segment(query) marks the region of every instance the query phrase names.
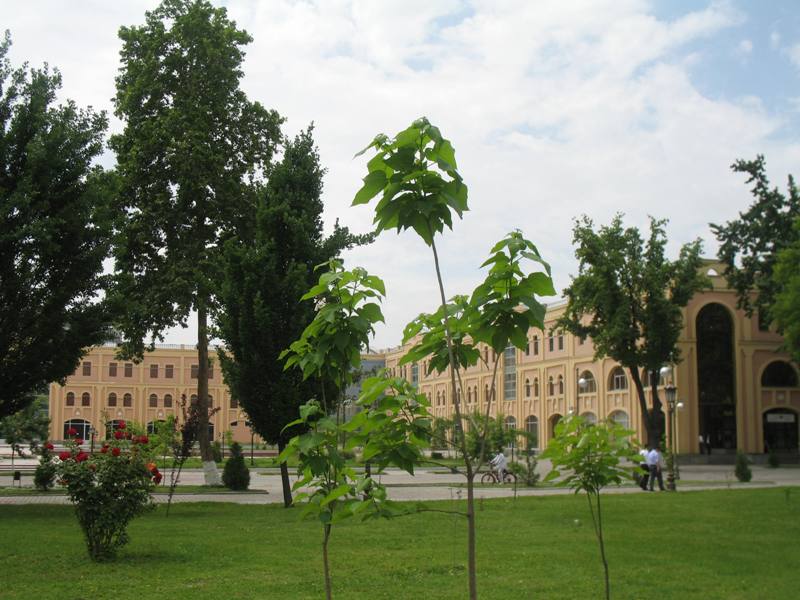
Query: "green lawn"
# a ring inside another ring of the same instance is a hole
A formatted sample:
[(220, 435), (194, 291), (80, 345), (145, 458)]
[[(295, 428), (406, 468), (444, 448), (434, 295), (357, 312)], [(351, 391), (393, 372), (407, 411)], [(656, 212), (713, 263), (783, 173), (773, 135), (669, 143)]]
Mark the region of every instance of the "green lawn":
[[(135, 521), (129, 530), (132, 540), (114, 564), (93, 564), (87, 559), (80, 531), (69, 506), (0, 506), (0, 561), (3, 571), (0, 596), (5, 599), (37, 598), (86, 599), (196, 598), (323, 599), (320, 550), (321, 528), (315, 522), (296, 522), (297, 511), (274, 506), (247, 506), (205, 503), (176, 505), (168, 519), (161, 508)], [(625, 599), (736, 600), (797, 598), (800, 581), (800, 490), (757, 489), (606, 496), (605, 513), (613, 598)], [(479, 597), (501, 599), (581, 599), (602, 597), (601, 567), (585, 498), (572, 495), (484, 501), (478, 504)], [(330, 540), (335, 597), (342, 599), (465, 599), (465, 526), (463, 519), (436, 513), (426, 513), (380, 522), (338, 524)], [(452, 502), (430, 503), (437, 508), (453, 507)]]

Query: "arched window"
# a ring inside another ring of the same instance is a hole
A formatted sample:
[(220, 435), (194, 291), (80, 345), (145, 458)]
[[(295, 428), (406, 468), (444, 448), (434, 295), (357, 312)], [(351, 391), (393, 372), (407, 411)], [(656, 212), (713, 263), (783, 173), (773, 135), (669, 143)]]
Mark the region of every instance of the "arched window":
[(213, 441), (214, 439), (214, 427), (213, 423), (209, 422), (208, 425), (208, 429), (209, 441)]
[(538, 335), (535, 335), (533, 339), (533, 353), (536, 357), (539, 353), (539, 339)]
[(564, 395), (564, 380), (562, 375), (558, 375), (558, 391), (559, 395)]
[(535, 398), (538, 398), (540, 394), (539, 385), (539, 381), (538, 377), (534, 377), (534, 383), (533, 388), (534, 386), (533, 393)]
[(152, 435), (158, 432), (158, 431), (166, 422), (163, 420), (157, 420), (159, 421), (148, 422), (146, 426), (146, 430), (148, 435)]
[(587, 423), (591, 425), (595, 425), (597, 422), (597, 417), (594, 413), (590, 412), (585, 412), (581, 414), (581, 416)]
[(486, 384), (484, 390), (484, 396), (485, 402), (489, 402), (490, 397), (489, 388), (488, 384)]
[(132, 407), (132, 396), (130, 393), (126, 393), (123, 397), (123, 407)]
[(109, 393), (107, 403), (108, 407), (116, 407), (117, 405), (117, 397), (116, 393), (111, 392), (113, 393)]
[(528, 448), (539, 448), (539, 428), (538, 417), (531, 415), (526, 418), (525, 425), (525, 429), (528, 435)]
[(516, 429), (516, 421), (515, 417), (511, 416), (507, 416), (504, 421), (504, 431), (508, 431)]
[(582, 372), (579, 378), (578, 385), (579, 393), (583, 394), (596, 393), (597, 390), (596, 381), (592, 373), (589, 370)]
[(555, 395), (555, 391), (554, 380), (552, 376), (551, 375), (548, 379), (548, 395), (552, 397), (553, 396)]
[(782, 361), (772, 361), (762, 373), (761, 382), (762, 387), (798, 387), (798, 380), (796, 372), (788, 362)]
[(530, 398), (531, 394), (531, 387), (530, 380), (526, 378), (525, 383), (525, 396), (526, 398)]
[(167, 408), (171, 408), (173, 404), (173, 399), (171, 395), (172, 394), (165, 394), (163, 401), (164, 401), (164, 407)]
[(151, 394), (149, 397), (149, 407), (153, 408), (158, 406), (158, 398), (156, 394)]
[(487, 363), (488, 363), (488, 347), (485, 347), (484, 350), (484, 362)]
[[(72, 419), (65, 422), (63, 428), (63, 439), (73, 439), (76, 437), (85, 440), (91, 437), (90, 429), (91, 431), (91, 425), (88, 421), (81, 419)], [(72, 435), (68, 434), (71, 429), (75, 431), (76, 433)]]
[(66, 395), (66, 406), (74, 406), (75, 404), (75, 394), (72, 392), (68, 392)]
[(105, 433), (105, 437), (107, 440), (111, 438), (116, 430), (118, 430), (123, 422), (122, 420), (113, 420), (105, 423), (106, 432)]
[(198, 401), (198, 397), (196, 394), (192, 394), (190, 397), (190, 404), (192, 405), (196, 405)]
[(81, 401), (81, 406), (87, 407), (90, 406), (91, 398), (90, 399), (90, 395), (87, 391), (82, 394)]
[(213, 397), (210, 393), (208, 396), (208, 406), (209, 408), (213, 407)]
[(628, 388), (627, 378), (622, 368), (618, 366), (612, 370), (609, 376), (609, 385), (608, 387), (609, 391), (618, 391), (627, 390)]
[(629, 428), (629, 419), (628, 414), (624, 411), (620, 410), (616, 410), (609, 415), (609, 420), (625, 428)]

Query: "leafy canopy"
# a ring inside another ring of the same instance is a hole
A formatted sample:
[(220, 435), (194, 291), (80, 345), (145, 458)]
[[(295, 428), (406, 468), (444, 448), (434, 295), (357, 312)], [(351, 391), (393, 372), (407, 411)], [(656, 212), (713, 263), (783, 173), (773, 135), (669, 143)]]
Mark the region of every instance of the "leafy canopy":
[(800, 363), (800, 217), (795, 220), (794, 228), (795, 240), (778, 253), (773, 276), (777, 291), (770, 314), (784, 337), (786, 349), (791, 353), (794, 361)]

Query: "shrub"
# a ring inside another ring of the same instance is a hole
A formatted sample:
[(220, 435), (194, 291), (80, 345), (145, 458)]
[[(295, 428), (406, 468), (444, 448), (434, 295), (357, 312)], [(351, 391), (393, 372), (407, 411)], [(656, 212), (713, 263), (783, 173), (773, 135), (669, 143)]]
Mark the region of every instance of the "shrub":
[(74, 505), (79, 523), (84, 533), (90, 558), (95, 561), (104, 561), (114, 559), (117, 549), (128, 542), (127, 526), (132, 519), (153, 506), (150, 492), (154, 483), (159, 483), (162, 477), (154, 463), (149, 461), (150, 455), (148, 436), (130, 435), (123, 421), (117, 429), (123, 434), (105, 443), (98, 454), (89, 455), (81, 449), (73, 431), (66, 451), (60, 453), (56, 468), (60, 483), (66, 487), (70, 500)]
[(752, 473), (749, 464), (750, 462), (747, 456), (741, 451), (737, 451), (735, 470), (735, 477), (741, 482), (749, 482), (752, 478)]
[(431, 458), (435, 460), (439, 460), (443, 459), (443, 453), (438, 451), (433, 451), (431, 454)]
[(250, 482), (250, 472), (246, 465), (241, 446), (238, 442), (234, 442), (230, 447), (230, 457), (227, 461), (224, 467), (222, 478), (224, 485), (232, 490), (246, 490)]
[(525, 453), (525, 464), (520, 466), (521, 468), (519, 476), (524, 484), (529, 487), (535, 487), (539, 481), (540, 476), (536, 471), (538, 460), (533, 451), (530, 450)]
[(34, 484), (36, 488), (42, 491), (48, 491), (54, 485), (56, 473), (56, 466), (53, 460), (54, 456), (53, 451), (54, 448), (51, 442), (46, 442), (41, 446), (40, 455), (40, 461), (35, 470), (34, 477)]
[(776, 453), (771, 449), (768, 454), (767, 463), (770, 468), (778, 468), (780, 464), (780, 461)]
[(211, 449), (212, 457), (214, 462), (218, 463), (222, 462), (223, 458), (222, 453), (222, 449), (219, 441), (213, 441), (211, 444)]

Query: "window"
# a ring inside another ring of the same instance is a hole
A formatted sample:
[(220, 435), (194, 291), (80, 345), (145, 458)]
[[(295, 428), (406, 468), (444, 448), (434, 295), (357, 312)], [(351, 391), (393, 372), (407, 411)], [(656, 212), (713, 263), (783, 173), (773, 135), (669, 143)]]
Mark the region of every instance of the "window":
[(87, 391), (82, 394), (81, 401), (81, 406), (86, 407), (90, 406), (90, 395)]
[(563, 396), (564, 394), (564, 380), (562, 375), (558, 375), (558, 394)]
[(209, 364), (208, 371), (208, 377), (209, 379), (213, 379), (214, 377), (214, 369), (213, 364)]
[(530, 415), (526, 418), (525, 425), (525, 429), (528, 436), (528, 448), (538, 448), (539, 444), (538, 440), (539, 436), (538, 417)]
[(553, 396), (555, 395), (555, 391), (554, 380), (552, 376), (551, 375), (548, 379), (548, 395), (552, 397)]
[(418, 364), (414, 363), (411, 368), (411, 383), (416, 385), (417, 383), (418, 385), (419, 377), (419, 369)]
[(196, 394), (192, 394), (190, 398), (190, 404), (192, 405), (196, 405), (198, 401), (198, 397)]
[(238, 409), (239, 404), (237, 399), (233, 397), (230, 397), (230, 408), (233, 409)]
[(199, 365), (195, 364), (193, 364), (192, 366), (191, 364), (190, 377), (193, 379), (197, 379), (199, 375)]
[(74, 406), (75, 404), (75, 394), (72, 392), (68, 392), (66, 396), (66, 406)]
[(171, 395), (169, 394), (165, 394), (163, 401), (164, 403), (164, 407), (167, 408), (171, 408), (172, 406), (172, 402), (173, 400)]
[(797, 374), (789, 363), (784, 361), (772, 361), (766, 368), (762, 374), (761, 381), (762, 387), (798, 387), (798, 382)]
[(148, 422), (146, 426), (146, 430), (148, 435), (155, 435), (161, 427), (166, 422), (162, 420), (158, 420), (160, 421)]
[(484, 362), (488, 364), (488, 347), (487, 347), (485, 348), (484, 349)]
[(585, 370), (580, 376), (578, 382), (578, 389), (580, 394), (596, 393), (596, 381), (593, 376), (591, 372)]
[(609, 416), (609, 420), (625, 428), (629, 428), (629, 420), (628, 416), (626, 412), (621, 410), (613, 411)]
[(535, 335), (533, 339), (533, 353), (536, 357), (539, 353), (539, 339), (538, 335)]
[(530, 380), (526, 378), (525, 383), (525, 396), (526, 398), (530, 398), (531, 394), (531, 387)]
[(596, 425), (597, 421), (597, 418), (595, 414), (591, 412), (586, 412), (581, 414), (581, 417), (585, 419), (586, 422), (590, 425)]
[(516, 350), (513, 345), (505, 348), (503, 355), (504, 381), (503, 392), (505, 401), (512, 401), (516, 399)]
[(213, 396), (209, 394), (207, 398), (208, 398), (208, 406), (209, 408), (213, 407)]
[(535, 377), (534, 380), (533, 388), (534, 397), (537, 398), (539, 397), (539, 381), (538, 377)]
[(563, 332), (559, 332), (558, 339), (558, 350), (563, 350), (564, 348), (564, 337)]
[(91, 374), (91, 362), (83, 362), (82, 365), (82, 374), (85, 376), (90, 376)]
[(117, 363), (115, 362), (110, 362), (108, 366), (108, 373), (110, 377), (116, 377), (117, 375)]
[(116, 407), (117, 405), (117, 396), (116, 394), (112, 392), (113, 393), (109, 393), (108, 397), (107, 404), (110, 407)]
[(505, 419), (504, 424), (504, 430), (506, 431), (510, 431), (516, 429), (516, 421), (515, 417), (511, 416), (507, 416)]
[(612, 371), (609, 377), (609, 391), (620, 391), (628, 389), (627, 379), (622, 367), (615, 367)]
[(132, 396), (130, 393), (126, 393), (123, 397), (123, 407), (128, 407), (126, 408), (132, 407)]
[(106, 431), (105, 435), (105, 439), (109, 440), (113, 436), (114, 432), (118, 430), (123, 421), (121, 420), (113, 420), (105, 423), (105, 427)]
[(124, 368), (124, 376), (127, 377), (132, 377), (133, 371), (133, 364), (131, 363), (125, 363)]
[(173, 373), (174, 367), (172, 364), (168, 364), (166, 365), (165, 366), (165, 378), (169, 378), (169, 379), (173, 378)]
[(530, 355), (530, 340), (528, 340), (528, 341), (526, 344), (525, 351), (525, 355), (528, 356)]
[[(63, 426), (63, 439), (72, 439), (76, 437), (85, 440), (91, 437), (91, 426), (89, 422), (81, 419), (72, 419), (65, 422)], [(70, 428), (77, 432), (73, 435), (69, 434)]]
[(150, 378), (158, 378), (159, 374), (159, 365), (157, 364), (151, 364), (150, 367)]
[(156, 394), (151, 394), (149, 397), (149, 407), (154, 408), (158, 406), (158, 398)]
[(552, 335), (548, 337), (548, 348), (550, 352), (553, 352), (554, 350), (554, 338)]
[(490, 393), (488, 383), (484, 388), (484, 398), (485, 402), (489, 402), (490, 398)]

